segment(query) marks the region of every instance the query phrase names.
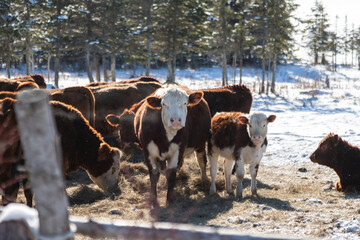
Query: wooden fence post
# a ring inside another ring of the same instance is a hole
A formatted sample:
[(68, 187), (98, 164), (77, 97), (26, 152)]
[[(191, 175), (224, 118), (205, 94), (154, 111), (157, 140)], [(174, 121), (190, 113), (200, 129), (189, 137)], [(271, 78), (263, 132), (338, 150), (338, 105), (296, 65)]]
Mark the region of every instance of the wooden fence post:
[(39, 224), (40, 222), (39, 232), (41, 236), (49, 237), (66, 234), (70, 232), (68, 216), (68, 201), (65, 189), (59, 140), (56, 129), (54, 117), (49, 101), (48, 94), (42, 90), (30, 90), (22, 92), (18, 96), (18, 101), (15, 105), (15, 109), (21, 141), (26, 160), (26, 168), (29, 174), (29, 179), (30, 185), (35, 197), (36, 207), (39, 213)]

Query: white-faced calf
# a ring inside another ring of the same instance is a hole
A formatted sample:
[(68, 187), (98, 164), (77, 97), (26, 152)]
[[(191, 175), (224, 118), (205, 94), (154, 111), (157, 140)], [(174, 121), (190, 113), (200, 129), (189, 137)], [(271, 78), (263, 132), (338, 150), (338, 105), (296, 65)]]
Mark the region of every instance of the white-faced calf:
[(273, 122), (276, 118), (275, 114), (267, 117), (264, 113), (253, 113), (248, 118), (239, 113), (233, 113), (224, 113), (216, 115), (212, 118), (211, 125), (211, 141), (209, 141), (210, 170), (211, 176), (211, 181), (210, 194), (215, 194), (216, 192), (215, 180), (218, 168), (218, 157), (221, 156), (225, 158), (224, 165), (225, 179), (226, 189), (228, 193), (232, 193), (231, 178), (231, 174), (236, 161), (237, 166), (236, 171), (236, 176), (238, 180), (236, 193), (236, 197), (242, 198), (242, 183), (245, 173), (244, 164), (250, 164), (251, 186), (251, 190), (252, 194), (256, 194), (256, 178), (260, 162), (267, 146), (267, 126), (269, 122)]

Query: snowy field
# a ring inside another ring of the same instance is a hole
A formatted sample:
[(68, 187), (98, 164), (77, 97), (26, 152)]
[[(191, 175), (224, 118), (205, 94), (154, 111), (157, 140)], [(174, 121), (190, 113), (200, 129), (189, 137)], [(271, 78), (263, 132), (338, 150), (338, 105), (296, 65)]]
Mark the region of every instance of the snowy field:
[[(262, 164), (270, 168), (298, 166), (302, 163), (312, 164), (309, 159), (309, 155), (316, 149), (320, 140), (330, 132), (337, 134), (353, 145), (360, 146), (360, 128), (359, 124), (360, 114), (360, 71), (354, 68), (340, 66), (337, 73), (330, 72), (323, 66), (312, 66), (296, 64), (279, 66), (277, 71), (276, 94), (257, 94), (262, 70), (253, 68), (245, 68), (243, 75), (245, 84), (252, 90), (254, 99), (251, 111), (259, 111), (278, 115), (276, 121), (270, 125), (268, 134), (269, 144), (267, 152), (263, 158)], [(194, 89), (217, 87), (221, 85), (221, 68), (202, 68), (198, 70), (176, 70), (176, 82)], [(335, 219), (337, 229), (329, 239), (359, 239), (360, 225), (359, 209), (353, 216)], [(73, 73), (61, 72), (59, 82), (61, 87), (80, 85), (85, 85), (89, 82), (85, 73)], [(151, 75), (164, 82), (166, 77), (166, 69), (151, 70)], [(118, 70), (117, 75), (117, 80), (130, 78), (133, 73), (133, 70)], [(360, 206), (360, 194), (352, 197), (351, 203)], [(314, 205), (322, 203), (321, 200), (308, 198), (307, 201), (314, 201)], [(24, 75), (22, 71), (12, 70), (13, 75)], [(330, 88), (325, 87), (325, 78), (330, 79)], [(145, 73), (142, 69), (137, 69), (137, 77)], [(233, 83), (231, 76), (231, 70), (229, 67), (229, 83)], [(35, 71), (47, 76), (47, 71)], [(1, 72), (0, 77), (4, 77), (5, 72)], [(239, 74), (237, 73), (237, 84)], [(327, 219), (332, 218), (327, 215)]]

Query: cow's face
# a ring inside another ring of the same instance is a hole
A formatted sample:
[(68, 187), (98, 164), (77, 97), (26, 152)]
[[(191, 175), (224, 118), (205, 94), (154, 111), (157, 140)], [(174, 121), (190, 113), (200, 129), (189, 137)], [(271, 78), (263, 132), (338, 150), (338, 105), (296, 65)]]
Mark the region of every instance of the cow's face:
[(119, 149), (111, 147), (107, 143), (102, 143), (99, 149), (99, 153), (98, 162), (104, 166), (103, 172), (96, 176), (93, 175), (88, 171), (90, 177), (102, 190), (110, 192), (116, 191), (118, 188), (117, 184), (120, 171), (120, 164), (121, 152)]
[(244, 123), (247, 123), (247, 130), (251, 139), (252, 142), (256, 145), (262, 143), (266, 137), (267, 133), (267, 127), (269, 122), (273, 122), (276, 118), (276, 116), (275, 115), (271, 115), (267, 117), (265, 114), (261, 113), (255, 113), (250, 115), (250, 119), (248, 119), (244, 116), (240, 116), (240, 121)]
[(195, 105), (199, 103), (203, 96), (203, 92), (195, 92), (189, 95), (185, 91), (174, 86), (163, 88), (157, 90), (153, 97), (147, 98), (147, 104), (152, 108), (156, 108), (161, 109), (161, 114), (162, 122), (165, 128), (175, 131), (179, 130), (185, 126), (188, 108), (189, 105)]
[(107, 115), (106, 118), (107, 122), (112, 126), (117, 128), (119, 137), (120, 145), (123, 149), (126, 149), (132, 147), (137, 140), (136, 137), (134, 130), (134, 123), (135, 113), (132, 111), (125, 109), (123, 113), (119, 116), (116, 116), (112, 114)]
[(335, 135), (331, 133), (323, 139), (320, 143), (318, 147), (315, 151), (310, 157), (310, 160), (313, 162), (330, 167), (334, 167), (336, 163), (337, 147), (338, 147), (339, 139), (338, 135)]

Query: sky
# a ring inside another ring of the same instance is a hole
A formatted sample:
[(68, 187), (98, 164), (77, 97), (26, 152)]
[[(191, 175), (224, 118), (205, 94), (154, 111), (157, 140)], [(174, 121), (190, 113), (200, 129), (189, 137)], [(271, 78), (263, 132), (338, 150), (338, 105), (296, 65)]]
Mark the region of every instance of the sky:
[[(345, 17), (347, 15), (349, 32), (352, 28), (353, 23), (356, 30), (360, 27), (360, 16), (359, 12), (360, 8), (360, 0), (319, 0), (324, 4), (325, 11), (328, 15), (329, 22), (331, 31), (335, 31), (336, 17), (338, 15), (337, 29), (339, 34), (343, 34), (344, 30), (345, 21)], [(315, 0), (294, 0), (295, 3), (299, 4), (299, 6), (295, 13), (296, 17), (307, 18), (311, 13), (311, 8), (315, 6)], [(304, 58), (308, 58), (308, 52), (301, 49), (297, 52), (297, 56)], [(350, 62), (350, 57), (348, 57), (348, 62)], [(302, 39), (297, 37), (298, 40)]]

